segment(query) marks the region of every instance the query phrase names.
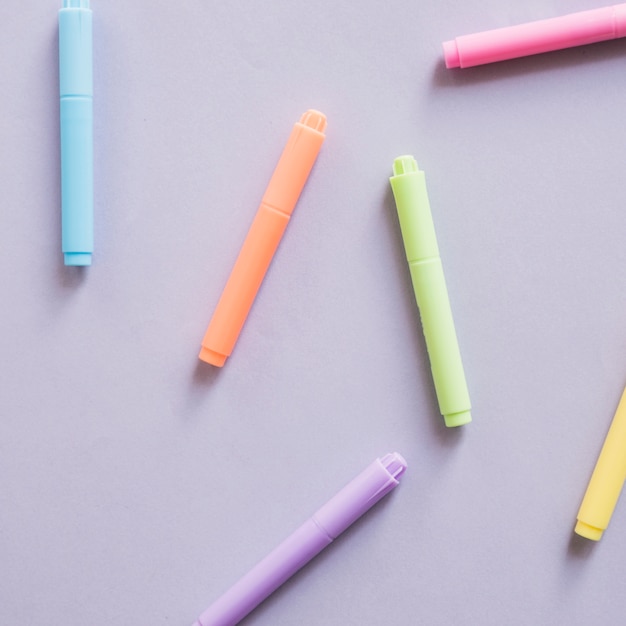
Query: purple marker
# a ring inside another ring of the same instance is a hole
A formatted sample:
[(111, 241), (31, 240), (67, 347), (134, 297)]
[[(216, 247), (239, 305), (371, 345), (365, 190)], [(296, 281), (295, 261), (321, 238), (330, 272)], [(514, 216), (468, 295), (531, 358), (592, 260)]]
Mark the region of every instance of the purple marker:
[(232, 626), (241, 620), (280, 586), (321, 551), (383, 497), (399, 484), (398, 478), (406, 471), (406, 462), (400, 454), (393, 453), (377, 459), (340, 491), (301, 526), (210, 606), (192, 626)]

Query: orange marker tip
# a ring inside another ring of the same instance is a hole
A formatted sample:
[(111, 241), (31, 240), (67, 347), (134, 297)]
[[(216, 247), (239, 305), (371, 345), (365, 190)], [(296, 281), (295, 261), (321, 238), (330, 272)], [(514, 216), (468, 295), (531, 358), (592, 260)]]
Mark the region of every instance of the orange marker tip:
[(227, 356), (216, 352), (207, 348), (203, 346), (202, 347), (199, 355), (199, 359), (209, 364), (213, 365), (217, 367), (222, 367), (225, 363)]
[(313, 109), (309, 109), (303, 114), (301, 118), (300, 123), (317, 131), (321, 133), (325, 131), (327, 123), (327, 119), (325, 115), (318, 111)]

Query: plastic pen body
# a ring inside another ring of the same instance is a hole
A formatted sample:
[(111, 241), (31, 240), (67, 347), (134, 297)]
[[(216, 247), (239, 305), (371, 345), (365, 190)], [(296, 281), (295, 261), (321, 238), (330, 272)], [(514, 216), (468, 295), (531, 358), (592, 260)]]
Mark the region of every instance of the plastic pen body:
[(299, 197), (317, 157), (325, 136), (326, 117), (322, 114), (311, 110), (306, 112), (295, 126), (277, 165), (226, 285), (202, 342), (199, 359), (221, 367), (232, 351)]
[(424, 173), (418, 169), (415, 159), (410, 155), (396, 158), (394, 165), (394, 175), (390, 180), (396, 203), (406, 255), (410, 270), (414, 292), (419, 310), (440, 410), (447, 426), (460, 426), (471, 421), (471, 406), (444, 275), (438, 248), (427, 192)]
[(59, 12), (60, 109), (62, 218), (62, 247), (65, 265), (90, 265), (93, 251), (93, 90), (92, 67), (92, 12), (89, 8), (89, 0), (64, 0), (63, 8)]
[(622, 396), (607, 435), (578, 513), (575, 533), (592, 540), (598, 541), (608, 525), (620, 495), (626, 476), (626, 389)]
[(399, 484), (398, 479), (406, 468), (406, 462), (399, 454), (393, 453), (376, 460), (371, 464), (241, 579), (227, 591), (200, 616), (193, 626), (230, 626), (236, 624), (331, 542), (377, 502)]
[(587, 44), (613, 39), (626, 36), (626, 3), (613, 6), (581, 12), (555, 18), (458, 37), (443, 44), (445, 61), (448, 68), (459, 67), (463, 68)]

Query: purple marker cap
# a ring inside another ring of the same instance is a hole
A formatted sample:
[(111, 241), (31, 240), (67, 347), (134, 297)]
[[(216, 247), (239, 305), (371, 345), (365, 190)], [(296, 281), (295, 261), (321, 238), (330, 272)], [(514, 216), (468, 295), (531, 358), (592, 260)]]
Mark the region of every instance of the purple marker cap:
[(303, 566), (320, 552), (353, 523), (382, 498), (399, 484), (398, 478), (403, 474), (407, 466), (406, 462), (400, 454), (392, 453), (377, 459), (325, 504), (309, 519), (210, 606), (192, 626), (232, 626), (241, 620)]

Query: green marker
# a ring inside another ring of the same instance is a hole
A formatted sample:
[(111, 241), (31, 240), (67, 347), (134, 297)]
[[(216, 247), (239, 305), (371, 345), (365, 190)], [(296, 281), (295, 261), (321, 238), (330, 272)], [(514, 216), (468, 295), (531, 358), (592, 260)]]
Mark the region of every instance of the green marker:
[(416, 299), (419, 309), (440, 410), (448, 427), (459, 426), (471, 422), (471, 406), (439, 252), (427, 192), (424, 173), (420, 170), (413, 156), (402, 156), (395, 159), (393, 167), (394, 174), (390, 180), (396, 203), (405, 249)]

